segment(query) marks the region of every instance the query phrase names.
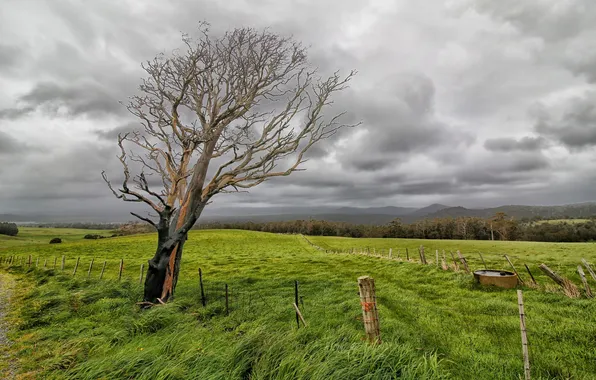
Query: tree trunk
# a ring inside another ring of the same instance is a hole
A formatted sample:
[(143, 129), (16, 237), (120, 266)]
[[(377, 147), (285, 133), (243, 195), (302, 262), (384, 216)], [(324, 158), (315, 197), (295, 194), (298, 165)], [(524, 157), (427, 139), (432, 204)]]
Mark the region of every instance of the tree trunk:
[(148, 261), (148, 267), (144, 287), (144, 301), (155, 303), (159, 297), (161, 298), (167, 271), (168, 271), (170, 257), (175, 248), (168, 249), (164, 245), (162, 241), (160, 241), (154, 257)]

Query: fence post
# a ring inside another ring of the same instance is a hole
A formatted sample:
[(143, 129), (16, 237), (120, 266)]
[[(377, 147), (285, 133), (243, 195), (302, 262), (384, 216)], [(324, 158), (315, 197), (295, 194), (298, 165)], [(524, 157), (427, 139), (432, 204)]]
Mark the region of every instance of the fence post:
[(90, 273), (91, 273), (94, 262), (94, 258), (92, 258), (88, 271), (87, 278), (90, 278)]
[(583, 264), (586, 268), (594, 280), (595, 282), (596, 280), (596, 274), (593, 270), (588, 262), (583, 258), (581, 260)]
[(439, 252), (437, 248), (435, 252), (436, 258), (436, 265), (438, 268), (440, 264), (439, 263)]
[(424, 246), (422, 244), (419, 249), (419, 253), (421, 261), (421, 264), (425, 264), (426, 266), (427, 262), (425, 256), (424, 250)]
[(121, 279), (123, 268), (123, 259), (121, 259), (120, 264), (118, 277), (118, 281), (122, 280)]
[(199, 275), (200, 285), (201, 301), (204, 308), (206, 305), (206, 301), (205, 297), (203, 281), (202, 274), (202, 270), (203, 269), (199, 268)]
[(392, 248), (390, 248), (389, 252), (389, 256), (388, 256), (390, 260), (392, 257)]
[(485, 261), (481, 253), (482, 252), (478, 252), (479, 255), (484, 266), (485, 270), (487, 270), (488, 269), (486, 265)]
[(226, 282), (225, 287), (225, 305), (226, 315), (229, 315), (229, 296), (228, 289), (228, 285)]
[(528, 342), (527, 338), (525, 317), (522, 290), (517, 290), (518, 301), (520, 321), (521, 338), (522, 342), (522, 348), (524, 364), (524, 372), (526, 380), (530, 380), (530, 367), (528, 347)]
[(144, 272), (144, 264), (141, 264), (140, 271), (139, 284), (143, 284), (142, 283)]
[(450, 251), (450, 253), (452, 257), (454, 264), (454, 269), (455, 271), (459, 271), (459, 266), (456, 259), (455, 260), (455, 256), (454, 256), (452, 251)]
[(37, 257), (36, 262), (36, 263), (35, 267), (38, 268), (39, 266), (39, 257)]
[(537, 283), (530, 270), (528, 266), (524, 263), (524, 265), (527, 270), (528, 274), (529, 274), (532, 281), (534, 285), (537, 285)]
[(593, 296), (590, 288), (585, 276), (585, 274), (581, 266), (582, 265), (578, 265), (578, 273), (585, 288), (586, 295), (588, 298), (592, 298)]
[(99, 280), (101, 280), (103, 276), (106, 266), (106, 262), (104, 259), (104, 261), (101, 272), (99, 278)]
[(459, 258), (463, 265), (466, 272), (467, 273), (469, 273), (470, 272), (465, 257), (463, 257), (459, 249), (457, 250), (457, 254)]
[[(299, 295), (298, 282), (296, 279), (294, 285), (295, 295), (295, 305), (298, 305), (299, 299)], [(300, 318), (297, 310), (296, 312), (296, 318), (297, 326), (299, 329), (300, 325)]]
[(31, 255), (28, 255), (28, 267), (31, 267), (32, 259)]
[(524, 282), (519, 275), (509, 258), (506, 254), (504, 256), (512, 268), (514, 272), (517, 276), (518, 278), (518, 280), (523, 286)]
[(45, 270), (47, 263), (47, 258), (44, 258), (44, 263), (43, 267)]
[(61, 264), (61, 271), (63, 271), (65, 266), (65, 257), (63, 254)]
[(53, 267), (54, 271), (56, 269), (57, 257), (54, 257), (54, 262)]
[(406, 248), (406, 260), (409, 261), (409, 251), (407, 247)]
[(366, 334), (367, 341), (374, 344), (381, 343), (380, 334), (379, 318), (377, 309), (375, 289), (374, 279), (368, 276), (363, 276), (358, 278), (359, 292), (363, 315), (363, 322)]
[(73, 271), (73, 277), (74, 277), (78, 268), (79, 263), (80, 259), (80, 257), (78, 257)]

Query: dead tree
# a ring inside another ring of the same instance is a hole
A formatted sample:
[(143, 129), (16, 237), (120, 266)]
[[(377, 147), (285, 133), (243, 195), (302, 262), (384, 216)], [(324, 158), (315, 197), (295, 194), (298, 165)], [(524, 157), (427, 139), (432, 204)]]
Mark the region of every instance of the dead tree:
[(140, 130), (118, 136), (119, 159), (123, 168), (122, 185), (118, 188), (113, 187), (105, 172), (101, 174), (115, 196), (125, 201), (146, 203), (155, 215), (133, 215), (155, 227), (158, 233), (157, 246), (154, 256), (149, 260), (144, 289), (144, 302), (166, 302), (173, 294), (176, 287), (184, 243), (190, 230), (216, 194), (245, 191), (275, 177), (287, 176), (301, 168), (306, 153), (314, 144), (333, 135), (345, 125), (339, 121), (343, 113), (325, 117), (324, 112), (331, 103), (332, 95), (346, 88), (355, 71), (343, 77), (336, 73), (327, 78), (320, 78), (308, 64), (306, 50), (297, 41), (268, 32), (247, 28), (235, 29), (217, 38), (210, 35), (206, 23), (199, 28), (199, 38), (183, 37), (183, 48), (168, 56), (160, 55), (142, 65), (147, 75), (139, 87), (139, 94), (131, 98), (126, 109), (140, 121)]

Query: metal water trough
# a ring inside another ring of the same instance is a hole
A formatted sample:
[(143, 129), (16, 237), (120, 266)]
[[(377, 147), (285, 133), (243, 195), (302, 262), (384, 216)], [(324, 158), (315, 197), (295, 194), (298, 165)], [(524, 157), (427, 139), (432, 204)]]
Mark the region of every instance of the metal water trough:
[(518, 283), (518, 279), (516, 274), (512, 272), (500, 270), (478, 270), (474, 272), (474, 278), (476, 282), (482, 285), (491, 285), (499, 287), (508, 289), (516, 287)]

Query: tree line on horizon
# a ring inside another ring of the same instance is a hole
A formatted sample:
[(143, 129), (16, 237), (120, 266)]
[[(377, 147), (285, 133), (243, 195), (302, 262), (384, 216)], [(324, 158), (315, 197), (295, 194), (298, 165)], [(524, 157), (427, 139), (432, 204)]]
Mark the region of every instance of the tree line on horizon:
[(196, 229), (236, 229), (275, 233), (298, 234), (313, 236), (331, 236), (361, 238), (404, 238), (427, 239), (468, 240), (536, 241), (547, 242), (585, 242), (596, 241), (596, 221), (592, 219), (583, 221), (548, 223), (539, 223), (540, 217), (534, 220), (509, 218), (505, 213), (498, 213), (491, 218), (469, 217), (423, 219), (410, 224), (404, 224), (399, 217), (387, 224), (381, 225), (373, 225), (355, 224), (322, 220), (303, 220), (268, 222), (218, 222), (197, 224)]

